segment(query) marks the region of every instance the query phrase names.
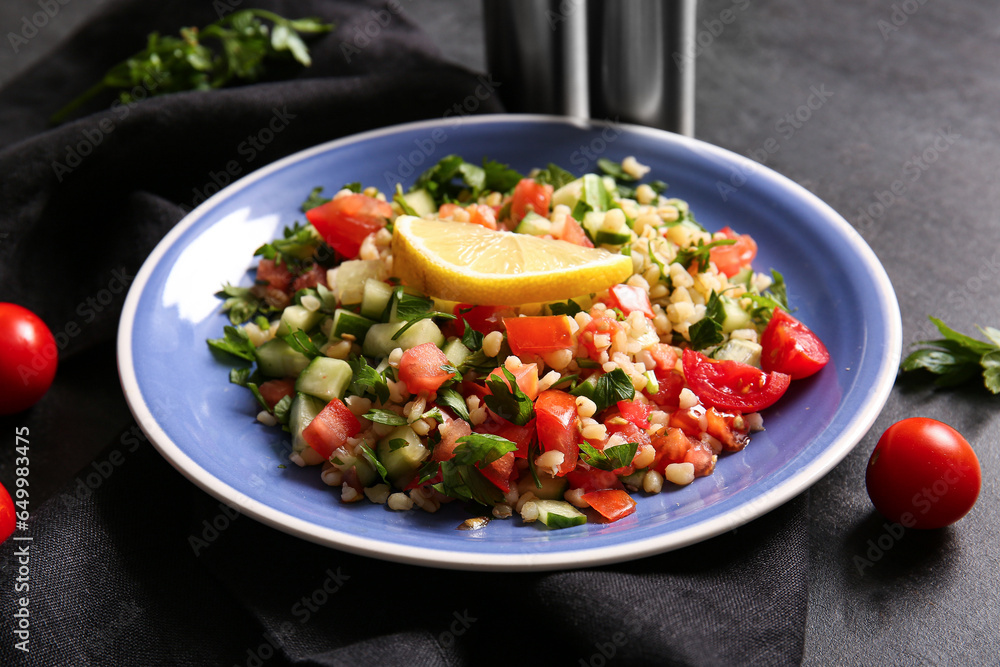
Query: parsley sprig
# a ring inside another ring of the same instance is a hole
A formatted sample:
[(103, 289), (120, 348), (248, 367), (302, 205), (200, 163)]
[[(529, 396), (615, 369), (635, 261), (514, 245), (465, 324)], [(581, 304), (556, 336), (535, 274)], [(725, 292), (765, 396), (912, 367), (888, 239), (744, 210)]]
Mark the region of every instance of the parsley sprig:
[(944, 337), (940, 339), (918, 342), (923, 346), (907, 356), (899, 366), (902, 371), (924, 370), (938, 376), (934, 384), (943, 387), (953, 387), (982, 376), (986, 388), (994, 394), (1000, 394), (1000, 330), (990, 327), (977, 327), (989, 342), (979, 340), (954, 330), (938, 318), (931, 316), (931, 320)]
[(102, 80), (50, 117), (51, 124), (62, 123), (97, 95), (109, 90), (118, 91), (120, 101), (126, 105), (137, 101), (131, 91), (142, 88), (144, 97), (191, 90), (207, 90), (221, 87), (235, 80), (254, 81), (263, 75), (269, 63), (285, 61), (296, 61), (303, 66), (311, 66), (310, 53), (301, 35), (325, 33), (334, 27), (316, 18), (289, 19), (269, 11), (257, 9), (247, 9), (235, 12), (200, 29), (196, 27), (181, 27), (178, 36), (162, 36), (155, 32), (148, 35), (146, 48), (136, 53), (106, 72)]

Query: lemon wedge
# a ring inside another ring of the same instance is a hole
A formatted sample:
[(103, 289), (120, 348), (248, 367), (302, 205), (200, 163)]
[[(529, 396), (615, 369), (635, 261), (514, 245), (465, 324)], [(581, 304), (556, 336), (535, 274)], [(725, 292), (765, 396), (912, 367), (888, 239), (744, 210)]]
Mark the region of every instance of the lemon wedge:
[(633, 271), (632, 258), (601, 249), (587, 248), (562, 241), (503, 231), (494, 231), (478, 225), (424, 219), (406, 215), (396, 218), (392, 239), (393, 273), (406, 284), (430, 296), (448, 300), (479, 305), (501, 305), (516, 306), (529, 303), (558, 301), (604, 290), (629, 278)]

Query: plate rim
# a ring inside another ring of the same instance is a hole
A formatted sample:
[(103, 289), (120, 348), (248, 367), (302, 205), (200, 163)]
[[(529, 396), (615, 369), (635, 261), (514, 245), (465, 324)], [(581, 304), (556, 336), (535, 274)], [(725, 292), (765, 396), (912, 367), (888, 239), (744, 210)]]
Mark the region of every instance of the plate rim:
[[(883, 409), (893, 386), (902, 350), (902, 325), (897, 296), (885, 268), (858, 231), (827, 203), (795, 181), (747, 157), (699, 139), (647, 127), (611, 121), (533, 114), (485, 114), (458, 118), (422, 120), (383, 127), (335, 139), (298, 151), (264, 166), (226, 186), (190, 211), (165, 235), (145, 259), (128, 291), (119, 321), (117, 347), (118, 374), (129, 409), (149, 441), (171, 465), (202, 490), (264, 524), (313, 543), (377, 559), (437, 568), (488, 571), (523, 571), (579, 568), (637, 559), (689, 546), (736, 528), (783, 505), (824, 477), (860, 443)], [(851, 240), (853, 252), (861, 258), (878, 285), (879, 309), (886, 315), (885, 346), (875, 384), (871, 387), (865, 408), (852, 416), (850, 424), (831, 445), (799, 472), (734, 510), (677, 531), (615, 545), (551, 552), (505, 554), (455, 551), (393, 543), (388, 550), (385, 542), (314, 524), (261, 503), (205, 471), (168, 436), (149, 409), (137, 379), (131, 343), (138, 308), (147, 283), (165, 255), (180, 238), (220, 202), (284, 167), (340, 147), (394, 134), (449, 125), (473, 126), (498, 123), (551, 123), (588, 129), (613, 126), (712, 154), (730, 163), (734, 160), (785, 189), (794, 191)]]

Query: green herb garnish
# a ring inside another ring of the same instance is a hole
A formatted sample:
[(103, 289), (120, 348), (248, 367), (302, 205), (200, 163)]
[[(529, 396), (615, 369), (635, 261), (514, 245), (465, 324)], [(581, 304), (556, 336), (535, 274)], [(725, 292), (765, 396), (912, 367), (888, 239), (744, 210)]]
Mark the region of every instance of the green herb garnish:
[(931, 316), (931, 320), (945, 338), (935, 340), (923, 341), (916, 344), (926, 346), (909, 354), (899, 366), (902, 371), (924, 370), (938, 376), (934, 383), (938, 386), (950, 388), (982, 376), (986, 389), (995, 394), (1000, 394), (1000, 330), (990, 327), (977, 327), (989, 342), (979, 340), (951, 329), (941, 319)]

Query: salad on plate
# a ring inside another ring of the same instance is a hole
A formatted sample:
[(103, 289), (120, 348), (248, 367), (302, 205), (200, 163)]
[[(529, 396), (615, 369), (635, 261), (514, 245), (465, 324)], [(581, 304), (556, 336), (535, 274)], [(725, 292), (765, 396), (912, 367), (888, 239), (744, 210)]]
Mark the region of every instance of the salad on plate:
[(345, 503), (368, 500), (398, 512), (418, 508), (430, 513), (455, 500), (469, 506), (472, 517), (462, 528), (480, 528), (492, 517), (565, 528), (592, 521), (615, 522), (635, 512), (635, 497), (711, 475), (719, 456), (744, 449), (764, 423), (761, 412), (782, 398), (791, 381), (817, 373), (830, 358), (821, 340), (789, 312), (781, 273), (755, 271), (756, 242), (726, 224), (714, 232), (700, 225), (683, 200), (667, 196), (665, 183), (645, 180), (649, 170), (632, 156), (619, 163), (601, 159), (596, 172), (577, 176), (553, 164), (523, 174), (495, 161), (472, 162), (450, 155), (422, 174), (406, 192), (348, 183), (328, 197), (316, 186), (301, 205), (306, 218), (258, 249), (252, 286), (225, 285), (219, 293), (231, 323), (208, 345), (244, 361), (230, 372), (230, 381), (248, 388), (258, 404), (258, 422), (288, 431), (291, 462), (314, 467)]

